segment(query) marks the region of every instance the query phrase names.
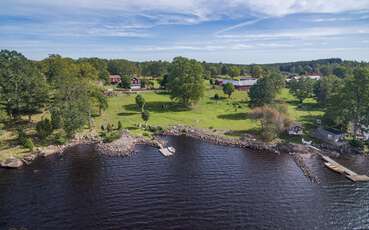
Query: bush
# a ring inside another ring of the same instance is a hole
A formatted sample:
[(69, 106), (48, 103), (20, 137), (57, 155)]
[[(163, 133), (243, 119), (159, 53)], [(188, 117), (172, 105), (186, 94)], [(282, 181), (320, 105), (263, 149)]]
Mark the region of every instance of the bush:
[(120, 131), (113, 131), (115, 132), (110, 132), (108, 133), (104, 132), (100, 133), (100, 137), (101, 137), (104, 143), (109, 143), (120, 138), (122, 134)]
[(123, 126), (122, 128), (122, 124), (121, 121), (118, 121), (117, 129), (120, 130), (122, 130)]
[(364, 147), (364, 145), (362, 141), (355, 139), (354, 139), (350, 141), (351, 146), (355, 147), (356, 148), (360, 148)]
[(104, 125), (101, 125), (101, 130), (104, 131), (105, 129)]
[(53, 129), (58, 129), (62, 127), (62, 120), (59, 112), (54, 110), (52, 110), (51, 113), (51, 124)]
[(36, 125), (36, 129), (38, 137), (42, 140), (44, 140), (49, 136), (51, 135), (53, 131), (53, 127), (52, 124), (49, 119), (39, 121)]
[(24, 128), (18, 128), (17, 131), (17, 140), (20, 145), (24, 146), (27, 140), (27, 136), (23, 129)]
[(220, 98), (220, 96), (216, 93), (214, 96), (215, 101), (216, 100), (219, 100)]
[(66, 139), (64, 135), (61, 133), (56, 133), (55, 136), (55, 143), (59, 145), (62, 145), (66, 143)]
[(148, 126), (145, 130), (149, 131), (155, 134), (159, 134), (163, 132), (165, 130), (160, 126)]
[(113, 128), (112, 124), (108, 123), (106, 128), (107, 132), (111, 132), (113, 129)]
[(26, 148), (27, 148), (31, 151), (33, 151), (34, 147), (34, 145), (31, 139), (30, 138), (26, 138), (25, 142), (23, 143), (23, 147)]

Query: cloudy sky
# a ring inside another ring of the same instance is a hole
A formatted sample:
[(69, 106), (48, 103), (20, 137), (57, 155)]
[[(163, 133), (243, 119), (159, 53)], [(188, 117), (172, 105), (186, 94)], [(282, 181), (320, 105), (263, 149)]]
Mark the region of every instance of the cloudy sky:
[(369, 0), (154, 0), (8, 0), (0, 0), (0, 49), (14, 49), (33, 59), (41, 59), (55, 53), (71, 57), (85, 57), (126, 58), (132, 60), (153, 60), (162, 59), (169, 60), (179, 55), (212, 62), (243, 63), (265, 63), (315, 59), (333, 57), (339, 57), (344, 59), (369, 61)]

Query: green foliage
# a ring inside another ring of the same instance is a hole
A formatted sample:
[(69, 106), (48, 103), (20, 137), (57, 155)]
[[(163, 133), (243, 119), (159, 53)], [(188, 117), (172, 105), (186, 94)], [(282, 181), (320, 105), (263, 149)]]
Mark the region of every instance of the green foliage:
[(120, 88), (129, 89), (131, 88), (131, 77), (130, 77), (126, 75), (122, 77), (121, 81), (122, 82), (118, 84), (120, 85), (118, 85)]
[(135, 98), (136, 105), (139, 111), (140, 109), (141, 113), (144, 109), (145, 103), (146, 103), (144, 97), (140, 94), (138, 94)]
[(48, 101), (48, 97), (49, 89), (44, 77), (32, 62), (26, 59), (22, 54), (12, 51), (2, 50), (0, 53), (0, 102), (4, 107), (8, 115), (13, 118), (17, 118), (22, 115), (31, 115), (39, 111)]
[(118, 130), (122, 130), (123, 127), (121, 121), (118, 121), (117, 128)]
[(216, 100), (219, 100), (220, 98), (219, 94), (217, 93), (216, 93), (213, 98)]
[(119, 131), (105, 132), (100, 133), (100, 137), (101, 137), (104, 143), (110, 143), (120, 138), (122, 135), (121, 131), (117, 130)]
[(349, 76), (351, 74), (349, 69), (347, 67), (340, 65), (333, 69), (333, 74), (337, 76), (339, 78), (345, 78)]
[(52, 124), (51, 124), (50, 120), (46, 118), (46, 119), (39, 121), (36, 125), (36, 131), (38, 136), (41, 140), (45, 140), (46, 138), (52, 134), (53, 130)]
[(354, 137), (356, 138), (359, 132), (363, 127), (369, 125), (369, 68), (359, 68), (354, 70), (353, 76), (344, 79), (343, 86), (338, 88), (337, 92), (329, 99), (328, 104), (324, 118), (331, 124), (344, 128), (347, 128), (350, 123), (352, 123)]
[(303, 102), (306, 98), (310, 98), (313, 97), (314, 88), (315, 80), (308, 78), (303, 77), (297, 80), (295, 79), (289, 82), (289, 86), (291, 93), (299, 99), (300, 103), (304, 103)]
[(17, 131), (17, 140), (20, 145), (24, 146), (27, 140), (27, 135), (22, 127), (18, 127), (16, 131)]
[(253, 107), (262, 106), (266, 104), (270, 104), (273, 100), (276, 94), (274, 85), (273, 85), (271, 80), (269, 79), (271, 78), (260, 78), (255, 85), (253, 85), (250, 89), (249, 94), (250, 102), (250, 106)]
[(62, 128), (62, 118), (59, 112), (60, 111), (54, 110), (56, 109), (52, 109), (50, 110), (51, 116), (51, 124), (53, 128), (53, 129), (57, 129)]
[(146, 122), (145, 123), (146, 125), (150, 117), (150, 115), (149, 111), (146, 110), (142, 112), (141, 115), (142, 120)]
[(160, 87), (163, 89), (167, 89), (168, 84), (169, 80), (169, 75), (167, 74), (166, 73), (160, 81)]
[(266, 73), (262, 67), (258, 65), (254, 65), (256, 66), (252, 66), (251, 71), (251, 76), (255, 78), (262, 78)]
[(57, 133), (56, 133), (54, 138), (55, 140), (55, 144), (62, 145), (66, 143), (66, 139), (63, 133), (59, 132)]
[(223, 90), (224, 94), (228, 95), (229, 99), (230, 98), (232, 94), (235, 90), (235, 88), (233, 84), (231, 83), (227, 83), (223, 85)]
[(342, 80), (333, 75), (331, 75), (324, 77), (315, 83), (314, 88), (314, 93), (317, 100), (321, 106), (326, 106), (328, 102), (328, 101), (333, 95), (337, 93), (337, 89), (338, 90), (341, 88)]
[(231, 66), (229, 69), (229, 74), (231, 77), (235, 77), (240, 76), (240, 68), (236, 66)]
[(30, 138), (26, 138), (25, 143), (24, 141), (23, 147), (29, 149), (29, 151), (33, 151), (34, 147), (34, 145), (31, 139)]
[(201, 65), (195, 60), (190, 60), (182, 57), (178, 57), (173, 59), (172, 65), (170, 69), (169, 76), (168, 88), (170, 89), (171, 98), (179, 101), (187, 106), (193, 103), (198, 102), (204, 93), (203, 74), (203, 70)]

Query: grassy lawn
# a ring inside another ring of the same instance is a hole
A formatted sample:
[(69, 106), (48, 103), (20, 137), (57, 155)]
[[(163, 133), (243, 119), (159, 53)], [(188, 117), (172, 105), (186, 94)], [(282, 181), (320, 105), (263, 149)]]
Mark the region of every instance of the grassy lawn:
[[(145, 108), (150, 112), (150, 116), (149, 125), (167, 127), (170, 125), (180, 124), (203, 128), (212, 128), (218, 130), (232, 130), (236, 132), (244, 132), (253, 130), (258, 126), (256, 122), (248, 117), (247, 114), (250, 110), (248, 106), (247, 92), (237, 91), (232, 95), (231, 99), (226, 98), (221, 89), (207, 89), (204, 98), (196, 105), (189, 109), (184, 108), (180, 105), (170, 100), (169, 95), (150, 92), (142, 94), (146, 100), (146, 104)], [(141, 114), (137, 111), (135, 103), (135, 94), (131, 95), (123, 95), (109, 98), (109, 108), (102, 116), (96, 118), (96, 127), (99, 129), (102, 124), (112, 123), (116, 125), (118, 121), (121, 121), (124, 127), (129, 129), (138, 134), (143, 131), (135, 129), (138, 123), (142, 123)], [(212, 99), (216, 92), (223, 99), (216, 101)], [(235, 108), (234, 103), (238, 103), (241, 108)]]
[[(149, 125), (167, 127), (171, 125), (187, 125), (200, 128), (210, 129), (218, 134), (222, 134), (226, 131), (230, 131), (227, 135), (237, 137), (247, 132), (254, 133), (259, 127), (259, 123), (248, 116), (251, 110), (248, 106), (248, 101), (247, 92), (241, 91), (235, 91), (231, 98), (227, 98), (223, 93), (221, 89), (213, 89), (208, 85), (204, 96), (198, 104), (189, 109), (184, 108), (170, 99), (169, 95), (161, 93), (150, 92), (142, 93), (146, 101), (146, 109), (150, 111)], [(141, 114), (137, 109), (135, 103), (135, 94), (109, 97), (109, 108), (99, 117), (95, 117), (94, 125), (96, 130), (99, 131), (102, 124), (112, 123), (116, 128), (118, 121), (121, 121), (123, 127), (129, 129), (134, 134), (139, 135), (145, 132), (141, 129), (137, 128), (140, 123), (142, 124)], [(315, 99), (307, 99), (301, 107), (297, 100), (291, 95), (287, 89), (284, 89), (277, 98), (278, 103), (287, 103), (290, 116), (295, 120), (303, 124), (308, 130), (314, 126), (316, 119), (320, 118), (323, 113), (318, 107)], [(14, 128), (8, 127), (0, 133), (0, 161), (12, 156), (20, 157), (28, 152), (28, 150), (16, 145), (15, 140), (16, 136)], [(40, 114), (32, 116), (32, 123), (25, 122), (27, 133), (31, 136), (35, 134), (34, 128), (37, 121), (41, 120), (41, 117), (46, 115)], [(300, 141), (300, 138), (295, 139), (286, 136), (285, 139), (296, 142)], [(216, 93), (222, 98), (216, 102), (213, 98)], [(87, 129), (83, 132), (89, 132)]]

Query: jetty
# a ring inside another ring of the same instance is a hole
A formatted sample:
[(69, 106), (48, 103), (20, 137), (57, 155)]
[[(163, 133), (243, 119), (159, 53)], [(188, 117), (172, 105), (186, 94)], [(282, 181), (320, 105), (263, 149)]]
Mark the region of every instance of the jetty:
[(335, 161), (331, 158), (322, 154), (319, 154), (325, 162), (324, 164), (325, 166), (333, 171), (334, 171), (343, 175), (347, 178), (354, 182), (365, 182), (369, 181), (369, 177), (366, 175), (361, 175), (347, 168)]
[(160, 143), (158, 143), (158, 145), (160, 153), (162, 153), (163, 156), (167, 157), (171, 156), (175, 153), (175, 149), (172, 147), (165, 147)]

